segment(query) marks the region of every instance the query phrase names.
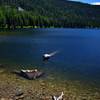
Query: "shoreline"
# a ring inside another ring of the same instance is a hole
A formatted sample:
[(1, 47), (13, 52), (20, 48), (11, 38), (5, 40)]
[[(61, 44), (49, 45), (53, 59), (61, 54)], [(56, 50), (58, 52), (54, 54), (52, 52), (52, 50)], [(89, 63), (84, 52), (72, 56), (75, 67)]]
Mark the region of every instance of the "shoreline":
[(26, 26), (22, 28), (18, 27), (20, 28), (11, 29), (13, 28), (7, 29), (9, 28), (0, 28), (0, 30), (12, 30), (13, 31), (19, 29), (53, 29), (51, 28), (56, 29), (63, 29), (61, 28), (66, 29), (100, 29), (100, 27), (52, 27), (54, 26), (48, 27), (37, 27), (39, 26), (35, 27), (30, 26), (26, 27)]
[[(33, 80), (28, 80), (18, 76), (16, 74), (12, 73), (11, 72), (4, 69), (0, 69), (0, 98), (10, 98), (13, 100), (14, 96), (15, 96), (17, 91), (21, 90), (25, 96), (24, 98), (23, 96), (23, 100), (52, 100), (51, 97), (52, 96), (56, 95), (60, 95), (62, 91), (63, 93), (64, 91), (64, 100), (91, 100), (89, 99), (94, 100), (98, 100), (100, 99), (100, 93), (98, 92), (94, 92), (90, 89), (92, 88), (86, 89), (88, 87), (84, 87), (78, 82), (77, 82), (73, 84), (74, 83), (69, 81), (63, 82), (62, 80), (58, 81), (54, 79), (46, 78), (48, 79), (43, 79), (41, 78)], [(99, 99), (97, 99), (98, 97)], [(7, 99), (3, 99), (5, 100)]]

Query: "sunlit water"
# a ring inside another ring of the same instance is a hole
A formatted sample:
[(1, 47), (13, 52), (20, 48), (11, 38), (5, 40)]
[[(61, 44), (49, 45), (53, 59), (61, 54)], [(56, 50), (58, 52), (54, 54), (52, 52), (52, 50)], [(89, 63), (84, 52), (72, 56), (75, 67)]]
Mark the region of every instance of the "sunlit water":
[[(7, 69), (20, 69), (25, 68), (23, 69), (37, 68), (44, 71), (47, 75), (47, 77), (49, 76), (53, 77), (62, 81), (69, 81), (67, 80), (74, 81), (80, 81), (83, 83), (90, 84), (94, 84), (98, 89), (100, 82), (100, 30), (98, 29), (54, 29), (50, 28), (52, 29), (24, 29), (13, 31), (1, 31), (0, 34), (0, 63), (8, 65), (10, 67)], [(42, 58), (43, 54), (46, 53), (50, 53), (56, 51), (60, 51), (57, 54), (52, 57), (51, 58), (48, 62), (44, 62)]]

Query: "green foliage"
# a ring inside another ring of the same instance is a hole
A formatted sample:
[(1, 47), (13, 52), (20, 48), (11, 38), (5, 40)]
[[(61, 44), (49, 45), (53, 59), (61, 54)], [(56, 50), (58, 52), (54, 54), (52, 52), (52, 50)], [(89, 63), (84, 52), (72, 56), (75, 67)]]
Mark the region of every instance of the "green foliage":
[[(93, 6), (88, 4), (78, 3), (80, 2), (75, 2), (64, 0), (28, 0), (1, 0), (0, 3), (0, 27), (3, 28), (12, 28), (14, 29), (18, 27), (18, 28), (29, 27), (29, 26), (32, 27), (100, 27), (100, 6)], [(19, 10), (19, 8), (20, 6), (22, 10)]]

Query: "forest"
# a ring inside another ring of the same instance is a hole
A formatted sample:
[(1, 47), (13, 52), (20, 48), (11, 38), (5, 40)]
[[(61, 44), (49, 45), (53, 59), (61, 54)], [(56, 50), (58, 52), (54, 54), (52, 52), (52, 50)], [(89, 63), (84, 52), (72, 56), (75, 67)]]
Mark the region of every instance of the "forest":
[(96, 6), (83, 3), (70, 1), (64, 0), (28, 0), (0, 0), (0, 28), (6, 28), (10, 29), (21, 28), (40, 28), (57, 27), (62, 27), (79, 28), (100, 28), (100, 6)]

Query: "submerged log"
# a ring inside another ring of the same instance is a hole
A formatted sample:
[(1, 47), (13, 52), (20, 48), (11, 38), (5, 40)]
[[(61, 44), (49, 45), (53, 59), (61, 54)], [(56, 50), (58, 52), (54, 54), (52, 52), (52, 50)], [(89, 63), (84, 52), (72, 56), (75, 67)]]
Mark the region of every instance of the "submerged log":
[(40, 71), (39, 72), (36, 68), (35, 70), (21, 70), (20, 72), (20, 76), (23, 76), (24, 78), (31, 79), (35, 79), (40, 77), (44, 75), (44, 73)]

